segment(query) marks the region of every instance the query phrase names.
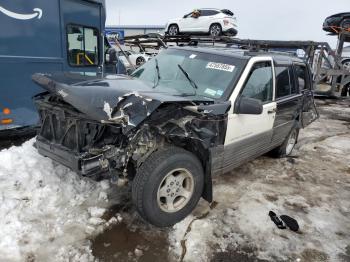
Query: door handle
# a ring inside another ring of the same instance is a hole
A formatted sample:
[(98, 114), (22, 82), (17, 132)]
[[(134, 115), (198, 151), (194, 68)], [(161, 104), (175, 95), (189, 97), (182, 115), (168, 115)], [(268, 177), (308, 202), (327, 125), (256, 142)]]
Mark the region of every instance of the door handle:
[(272, 109), (268, 111), (268, 114), (271, 114), (276, 113), (276, 109)]

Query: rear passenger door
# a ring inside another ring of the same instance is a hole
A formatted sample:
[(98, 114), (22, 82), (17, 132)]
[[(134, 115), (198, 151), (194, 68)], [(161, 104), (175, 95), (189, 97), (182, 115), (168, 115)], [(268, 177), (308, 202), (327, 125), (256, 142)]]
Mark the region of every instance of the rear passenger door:
[(205, 10), (201, 10), (201, 15), (198, 19), (196, 26), (196, 31), (201, 32), (205, 32), (205, 33), (209, 31), (209, 28), (211, 24), (211, 21), (216, 17), (214, 16), (218, 14), (218, 11), (214, 10), (207, 10), (203, 9)]
[(310, 71), (308, 67), (304, 64), (295, 63), (294, 66), (296, 82), (300, 93), (302, 94), (301, 117), (301, 121), (302, 127), (305, 127), (317, 119), (318, 119), (319, 115), (315, 104), (313, 90), (313, 84)]
[(224, 148), (224, 173), (246, 161), (254, 158), (268, 151), (271, 145), (272, 133), (276, 109), (276, 104), (274, 101), (274, 77), (273, 62), (271, 58), (255, 57), (250, 60), (237, 85), (230, 99), (234, 108), (236, 103), (243, 96), (258, 99), (263, 103), (263, 111), (260, 115), (237, 114), (232, 110), (228, 116), (228, 123)]
[(300, 109), (302, 105), (302, 94), (299, 93), (297, 85), (295, 81), (293, 68), (292, 64), (278, 64), (275, 65), (276, 83), (276, 92), (275, 99), (277, 108), (276, 113), (275, 121), (273, 127), (273, 131), (272, 144), (277, 145), (281, 144), (290, 133), (292, 126), (299, 123), (296, 122), (300, 113)]

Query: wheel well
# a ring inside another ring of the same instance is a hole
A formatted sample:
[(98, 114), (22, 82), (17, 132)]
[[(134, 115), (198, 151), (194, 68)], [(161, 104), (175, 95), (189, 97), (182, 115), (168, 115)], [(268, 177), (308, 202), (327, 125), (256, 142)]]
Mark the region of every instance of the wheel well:
[(169, 32), (169, 28), (174, 25), (177, 26), (178, 30), (179, 28), (178, 24), (174, 23), (170, 23), (172, 24), (169, 24), (167, 32), (168, 30)]
[(209, 29), (214, 25), (219, 25), (222, 30), (222, 27), (220, 23), (218, 22), (214, 22), (216, 23), (212, 23), (209, 28)]
[(350, 58), (346, 58), (342, 60), (341, 63), (344, 64), (346, 62), (350, 62)]
[(212, 190), (212, 181), (211, 170), (210, 153), (209, 149), (205, 148), (199, 141), (189, 139), (181, 142), (177, 141), (172, 141), (171, 143), (188, 151), (195, 155), (201, 163), (203, 168), (204, 174), (204, 187), (203, 191), (202, 196), (206, 201), (211, 202), (212, 202), (213, 197)]

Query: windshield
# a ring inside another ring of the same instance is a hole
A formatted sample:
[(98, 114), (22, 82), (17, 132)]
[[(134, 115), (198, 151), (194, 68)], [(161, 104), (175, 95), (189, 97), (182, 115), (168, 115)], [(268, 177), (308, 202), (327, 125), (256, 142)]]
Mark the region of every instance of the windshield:
[(163, 50), (163, 51), (135, 71), (132, 76), (138, 78), (158, 90), (164, 89), (170, 89), (174, 90), (180, 95), (184, 95), (202, 96), (214, 99), (218, 99), (222, 98), (227, 90), (231, 89), (243, 66), (243, 60), (236, 58), (185, 50), (171, 49)]

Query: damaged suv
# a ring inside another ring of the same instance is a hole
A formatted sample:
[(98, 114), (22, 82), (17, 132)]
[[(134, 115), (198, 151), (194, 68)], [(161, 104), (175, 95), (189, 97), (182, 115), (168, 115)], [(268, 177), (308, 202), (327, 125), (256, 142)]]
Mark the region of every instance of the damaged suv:
[(212, 202), (212, 176), (230, 171), (243, 163), (270, 151), (279, 156), (289, 155), (297, 141), (299, 130), (318, 117), (314, 105), (310, 70), (302, 60), (290, 56), (271, 53), (255, 53), (215, 47), (170, 47), (140, 67), (130, 76), (111, 76), (89, 79), (75, 74), (53, 75), (35, 74), (33, 80), (48, 91), (36, 96), (35, 100), (41, 119), (41, 128), (37, 136), (36, 147), (40, 153), (70, 168), (79, 174), (96, 179), (109, 179), (118, 185), (130, 181), (132, 185), (132, 200), (140, 215), (149, 222), (160, 227), (173, 225), (189, 215), (201, 197)]

